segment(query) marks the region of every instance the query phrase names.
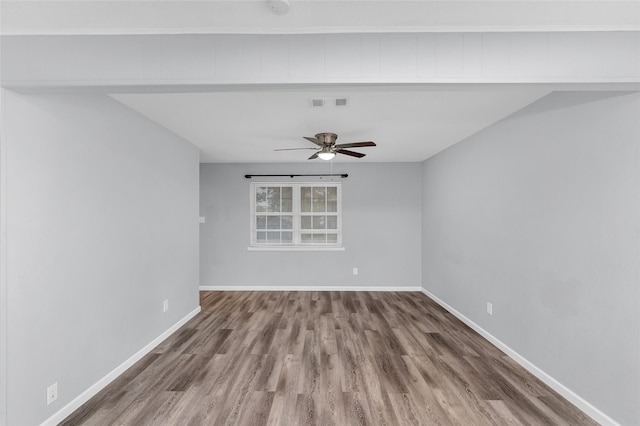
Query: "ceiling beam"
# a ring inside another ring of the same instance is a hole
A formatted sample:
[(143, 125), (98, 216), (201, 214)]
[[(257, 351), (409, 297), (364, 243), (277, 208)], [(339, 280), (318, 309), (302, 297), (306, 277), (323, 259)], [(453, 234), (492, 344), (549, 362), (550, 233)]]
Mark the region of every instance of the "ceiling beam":
[(175, 35), (151, 36), (2, 36), (2, 86), (9, 87), (63, 88), (68, 87), (184, 87), (242, 85), (431, 84), (623, 84), (640, 82), (640, 32), (606, 32), (552, 33), (446, 33), (275, 35)]

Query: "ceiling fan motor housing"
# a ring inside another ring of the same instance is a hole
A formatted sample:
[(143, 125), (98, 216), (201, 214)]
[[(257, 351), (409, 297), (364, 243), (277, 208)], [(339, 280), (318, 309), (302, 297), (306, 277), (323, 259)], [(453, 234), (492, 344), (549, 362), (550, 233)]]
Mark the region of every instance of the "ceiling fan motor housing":
[(334, 145), (337, 139), (337, 134), (333, 133), (326, 132), (322, 133), (319, 133), (315, 135), (316, 140), (324, 144), (330, 145)]

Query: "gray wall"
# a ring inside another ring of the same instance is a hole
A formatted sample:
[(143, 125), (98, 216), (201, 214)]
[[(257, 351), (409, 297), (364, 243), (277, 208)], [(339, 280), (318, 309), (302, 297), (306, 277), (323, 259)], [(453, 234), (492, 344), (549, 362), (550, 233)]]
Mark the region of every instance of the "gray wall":
[[(91, 95), (65, 95), (25, 96), (4, 90), (2, 94), (4, 114), (3, 148), (5, 171), (7, 254), (6, 288), (8, 295), (7, 363), (8, 367), (8, 425), (33, 425), (41, 423), (198, 306), (198, 152), (196, 148), (105, 96)], [(45, 388), (57, 380), (60, 398), (50, 406), (46, 405)], [(169, 311), (164, 315), (162, 308), (163, 299), (169, 299)]]
[[(640, 94), (554, 93), (423, 163), (423, 287), (428, 290), (622, 425), (640, 424), (640, 286), (639, 278), (640, 172)], [(493, 317), (486, 314), (486, 302), (493, 302)]]
[[(334, 163), (334, 173), (348, 172), (349, 177), (343, 180), (343, 243), (346, 249), (342, 252), (264, 252), (246, 251), (249, 244), (249, 220), (250, 180), (244, 178), (244, 174), (330, 173), (330, 163), (318, 161), (298, 164), (202, 164), (200, 175), (200, 215), (206, 217), (206, 223), (201, 225), (200, 242), (201, 257), (200, 274), (202, 286), (314, 286), (420, 287), (420, 163), (395, 163), (391, 164), (369, 163)], [(359, 276), (352, 275), (352, 267), (359, 267)], [(330, 268), (321, 268), (325, 262)]]

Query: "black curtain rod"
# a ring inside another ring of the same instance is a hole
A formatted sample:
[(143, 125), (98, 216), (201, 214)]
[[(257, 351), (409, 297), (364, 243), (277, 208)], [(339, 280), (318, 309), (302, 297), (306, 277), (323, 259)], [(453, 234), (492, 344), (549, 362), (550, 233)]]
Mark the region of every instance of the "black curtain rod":
[(292, 177), (290, 178), (297, 177), (323, 177), (327, 176), (328, 177), (339, 176), (342, 178), (347, 178), (349, 174), (343, 173), (345, 174), (262, 174), (256, 175), (246, 174), (244, 177), (248, 179), (254, 177)]

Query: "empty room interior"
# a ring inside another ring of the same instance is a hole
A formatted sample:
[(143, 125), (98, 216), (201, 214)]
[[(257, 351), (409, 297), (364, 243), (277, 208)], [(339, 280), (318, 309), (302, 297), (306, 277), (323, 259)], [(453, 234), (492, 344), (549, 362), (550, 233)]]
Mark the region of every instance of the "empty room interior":
[(589, 424), (640, 426), (640, 1), (173, 1), (1, 1), (0, 6), (0, 422), (2, 426), (144, 424), (490, 425)]

